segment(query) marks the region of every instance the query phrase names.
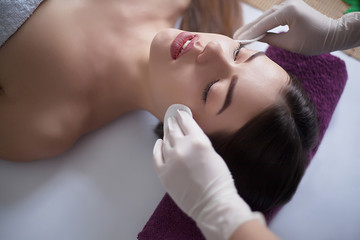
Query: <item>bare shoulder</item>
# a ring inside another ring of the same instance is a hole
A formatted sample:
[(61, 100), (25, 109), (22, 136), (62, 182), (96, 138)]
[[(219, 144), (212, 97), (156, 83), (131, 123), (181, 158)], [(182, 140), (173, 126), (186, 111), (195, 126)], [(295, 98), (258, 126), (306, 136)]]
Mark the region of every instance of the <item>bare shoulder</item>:
[[(41, 129), (32, 127), (11, 125), (0, 129), (0, 159), (13, 161), (25, 162), (39, 160), (58, 155), (66, 151), (75, 142), (75, 138), (69, 139), (67, 133), (64, 138), (65, 131), (61, 134), (58, 130), (56, 127), (48, 131), (45, 129)], [(30, 123), (24, 122), (24, 124), (32, 124)], [(35, 133), (34, 130), (38, 130)]]
[[(14, 86), (10, 86), (4, 94), (0, 95), (0, 159), (15, 161), (32, 161), (55, 156), (64, 152), (82, 135), (83, 115), (81, 112), (81, 106), (77, 106), (49, 98), (49, 96), (43, 95), (39, 92), (27, 97), (26, 90), (20, 94), (12, 94), (20, 92)], [(51, 94), (56, 95), (52, 91)]]

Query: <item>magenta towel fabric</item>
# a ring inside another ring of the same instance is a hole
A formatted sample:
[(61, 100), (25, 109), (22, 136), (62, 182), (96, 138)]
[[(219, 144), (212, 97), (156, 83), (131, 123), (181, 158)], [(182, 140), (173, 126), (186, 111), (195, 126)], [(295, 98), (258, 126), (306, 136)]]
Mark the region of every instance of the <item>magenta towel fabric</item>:
[[(333, 113), (345, 86), (347, 78), (347, 73), (345, 63), (340, 59), (330, 54), (325, 54), (317, 56), (305, 56), (293, 53), (274, 47), (269, 47), (266, 52), (266, 55), (300, 80), (317, 108), (319, 127), (319, 138), (317, 146), (310, 154), (310, 160), (314, 156), (329, 124)], [(172, 240), (200, 240), (205, 239), (193, 220), (180, 210), (167, 193), (165, 195), (155, 210), (153, 214), (143, 229), (138, 236), (138, 240), (157, 240), (161, 239)], [(269, 222), (279, 209), (272, 209), (271, 211), (264, 213)]]

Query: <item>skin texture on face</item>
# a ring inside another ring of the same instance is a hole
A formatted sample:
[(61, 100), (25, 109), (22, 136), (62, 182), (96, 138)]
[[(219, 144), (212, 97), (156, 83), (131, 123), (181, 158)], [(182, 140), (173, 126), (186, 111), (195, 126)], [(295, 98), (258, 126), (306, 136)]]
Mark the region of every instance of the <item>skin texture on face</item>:
[[(267, 57), (263, 53), (241, 47), (239, 48), (239, 43), (223, 35), (204, 33), (196, 33), (200, 38), (189, 51), (174, 60), (170, 54), (170, 48), (173, 41), (182, 30), (168, 29), (158, 33), (153, 40), (150, 51), (149, 74), (150, 90), (156, 106), (160, 113), (157, 117), (162, 118), (168, 106), (175, 103), (180, 103), (188, 106), (192, 110), (195, 119), (206, 133), (210, 134), (218, 132), (234, 132), (240, 128), (267, 107), (275, 103), (279, 98), (280, 89), (287, 84), (289, 77), (285, 70)], [(211, 85), (205, 102), (204, 100), (204, 90)]]

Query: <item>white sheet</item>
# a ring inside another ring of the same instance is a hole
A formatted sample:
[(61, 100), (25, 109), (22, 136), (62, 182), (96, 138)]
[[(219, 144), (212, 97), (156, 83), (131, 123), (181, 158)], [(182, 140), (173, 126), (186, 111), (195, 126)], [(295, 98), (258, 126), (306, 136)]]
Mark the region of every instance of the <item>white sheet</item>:
[[(58, 157), (31, 163), (15, 163), (0, 160), (0, 240), (60, 240), (136, 239), (137, 234), (143, 227), (162, 197), (164, 192), (152, 166), (152, 148), (156, 138), (152, 132), (157, 120), (146, 112), (138, 112), (128, 115), (83, 138), (69, 151)], [(323, 142), (307, 172), (293, 200), (283, 208), (270, 226), (283, 239), (299, 240), (308, 239), (360, 239), (360, 231), (358, 227), (360, 221), (360, 148), (358, 143), (360, 116), (360, 62), (339, 52), (334, 53), (347, 62), (349, 77), (347, 85)], [(245, 5), (244, 9), (246, 22), (257, 17), (261, 12)], [(257, 44), (251, 47), (264, 49), (267, 45)]]

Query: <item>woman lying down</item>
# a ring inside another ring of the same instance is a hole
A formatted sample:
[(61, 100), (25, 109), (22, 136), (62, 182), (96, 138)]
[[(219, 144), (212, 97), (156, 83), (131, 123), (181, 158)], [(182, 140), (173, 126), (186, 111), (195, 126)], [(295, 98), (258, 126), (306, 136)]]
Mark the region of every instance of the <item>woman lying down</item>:
[[(189, 106), (197, 122), (212, 141), (215, 148), (225, 160), (233, 174), (239, 193), (253, 209), (263, 211), (288, 201), (295, 192), (308, 160), (307, 154), (312, 147), (317, 135), (316, 115), (315, 110), (298, 81), (261, 52), (247, 49), (231, 38), (224, 35), (200, 32), (186, 32), (172, 28), (180, 16), (184, 16), (183, 28), (187, 29), (202, 16), (202, 24), (208, 20), (206, 29), (231, 35), (235, 28), (228, 24), (229, 17), (235, 23), (234, 6), (238, 6), (237, 1), (222, 1), (158, 0), (78, 1), (44, 0), (32, 15), (0, 48), (0, 158), (14, 161), (31, 161), (61, 154), (74, 144), (80, 137), (132, 111), (146, 110), (162, 121), (167, 108), (175, 102)], [(202, 3), (206, 8), (201, 10)]]

